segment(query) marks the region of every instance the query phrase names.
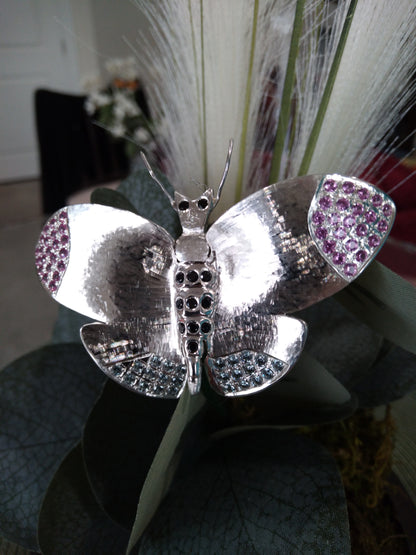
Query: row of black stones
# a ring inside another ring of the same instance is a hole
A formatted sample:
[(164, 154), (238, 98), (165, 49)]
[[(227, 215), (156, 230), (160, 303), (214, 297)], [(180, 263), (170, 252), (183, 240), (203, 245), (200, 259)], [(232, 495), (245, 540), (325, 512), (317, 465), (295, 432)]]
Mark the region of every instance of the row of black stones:
[(193, 269), (187, 272), (186, 274), (182, 271), (177, 272), (175, 278), (177, 284), (180, 285), (185, 282), (185, 277), (188, 282), (192, 284), (196, 284), (200, 278), (203, 283), (209, 283), (212, 279), (212, 273), (208, 270), (203, 270), (199, 275), (197, 271)]
[(208, 310), (212, 307), (213, 299), (210, 294), (204, 294), (199, 301), (196, 296), (188, 296), (185, 300), (181, 297), (178, 297), (175, 302), (177, 310), (181, 310), (185, 307), (187, 309), (191, 311), (195, 311), (198, 307), (199, 304), (203, 310)]
[(120, 363), (113, 365), (110, 369), (113, 376), (120, 382), (139, 392), (152, 396), (165, 397), (177, 397), (183, 385), (187, 373), (186, 366), (181, 363), (178, 364), (159, 356), (153, 355), (146, 361), (142, 359), (134, 361), (131, 365)]
[(209, 361), (209, 365), (213, 374), (214, 379), (226, 393), (234, 393), (259, 387), (275, 379), (282, 372), (285, 367), (285, 363), (280, 360), (263, 353), (258, 353), (247, 350), (240, 353), (235, 353)]
[(179, 323), (179, 330), (181, 334), (185, 334), (186, 329), (189, 334), (194, 335), (199, 333), (200, 331), (205, 334), (209, 333), (211, 330), (211, 323), (208, 321), (203, 321), (199, 326), (199, 323), (195, 321), (191, 320), (186, 325), (182, 322)]

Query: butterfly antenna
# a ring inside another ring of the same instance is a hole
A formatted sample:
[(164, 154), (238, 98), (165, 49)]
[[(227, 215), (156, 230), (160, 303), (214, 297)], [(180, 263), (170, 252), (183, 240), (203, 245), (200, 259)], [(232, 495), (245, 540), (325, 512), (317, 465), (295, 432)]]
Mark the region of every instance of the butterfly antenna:
[(227, 156), (225, 164), (225, 166), (222, 178), (217, 191), (216, 200), (215, 198), (216, 203), (219, 201), (224, 184), (227, 177), (230, 165), (231, 157), (233, 149), (233, 145), (234, 143), (233, 139), (230, 139), (229, 144)]
[(157, 183), (163, 192), (168, 198), (172, 206), (174, 207), (174, 201), (173, 199), (159, 179), (158, 179), (146, 157), (143, 151), (141, 151), (140, 154), (147, 170), (152, 179)]

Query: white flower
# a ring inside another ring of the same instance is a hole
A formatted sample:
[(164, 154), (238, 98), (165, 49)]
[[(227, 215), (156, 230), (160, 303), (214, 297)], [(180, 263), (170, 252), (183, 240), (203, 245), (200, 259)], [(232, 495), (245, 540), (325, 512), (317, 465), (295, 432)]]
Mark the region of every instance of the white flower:
[(109, 126), (109, 131), (111, 132), (113, 136), (118, 137), (122, 137), (126, 136), (127, 131), (124, 125), (120, 122), (117, 122), (110, 127)]
[(148, 143), (151, 139), (151, 135), (147, 129), (143, 127), (139, 127), (134, 133), (134, 139), (140, 144), (144, 144)]

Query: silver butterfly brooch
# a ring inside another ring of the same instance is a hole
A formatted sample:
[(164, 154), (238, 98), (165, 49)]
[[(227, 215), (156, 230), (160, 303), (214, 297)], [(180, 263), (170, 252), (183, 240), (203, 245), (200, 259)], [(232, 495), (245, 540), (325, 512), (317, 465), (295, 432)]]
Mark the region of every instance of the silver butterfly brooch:
[(218, 202), (229, 169), (232, 147), (231, 142), (224, 171), (217, 193), (208, 187), (199, 198), (191, 199), (177, 192), (170, 196), (145, 160), (149, 173), (168, 197), (180, 220), (182, 232), (176, 242), (165, 229), (131, 212), (96, 204), (84, 204), (65, 207), (49, 218), (41, 233), (36, 250), (36, 266), (42, 284), (52, 297), (62, 304), (99, 322), (84, 325), (80, 330), (83, 344), (100, 369), (108, 376), (126, 388), (151, 397), (178, 398), (187, 384), (191, 394), (199, 393), (203, 367), (214, 390), (224, 396), (242, 396), (260, 391), (281, 379), (297, 361), (306, 340), (307, 326), (302, 320), (286, 315), (305, 308), (337, 292), (358, 276), (375, 256), (389, 233), (395, 216), (394, 203), (381, 191), (359, 179), (334, 175), (298, 177), (268, 186), (234, 205), (206, 230), (208, 217)]

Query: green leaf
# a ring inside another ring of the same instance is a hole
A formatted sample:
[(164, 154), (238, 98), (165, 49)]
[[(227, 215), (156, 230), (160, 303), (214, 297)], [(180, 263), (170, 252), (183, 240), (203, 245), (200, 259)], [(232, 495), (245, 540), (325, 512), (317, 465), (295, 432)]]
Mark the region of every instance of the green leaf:
[(393, 347), (371, 367), (371, 371), (354, 387), (354, 391), (358, 397), (360, 406), (367, 407), (373, 407), (387, 404), (402, 397), (416, 389), (416, 355), (397, 347)]
[(408, 282), (378, 262), (373, 262), (361, 276), (352, 284), (337, 294), (336, 298), (359, 319), (393, 343), (410, 352), (416, 353), (416, 289)]
[(34, 552), (31, 552), (17, 545), (10, 542), (5, 539), (0, 537), (0, 553), (3, 555), (30, 555)]
[[(177, 237), (180, 232), (180, 227), (179, 220), (176, 213), (173, 209), (168, 198), (164, 194), (146, 170), (139, 170), (122, 182), (118, 190), (121, 193), (132, 203), (139, 215), (165, 228), (173, 237)], [(173, 189), (167, 180), (167, 178), (158, 172), (155, 172), (171, 196), (174, 194)]]
[(398, 401), (392, 403), (392, 413), (396, 426), (395, 441), (393, 457), (393, 470), (400, 480), (416, 508), (416, 475), (415, 471), (416, 449), (416, 439), (414, 431), (414, 427), (416, 419), (416, 392), (413, 393)]
[[(133, 523), (141, 490), (147, 474), (176, 405), (177, 401), (164, 400), (148, 398), (129, 391), (109, 380), (89, 417), (84, 431), (83, 448), (86, 467), (92, 489), (100, 505), (115, 521), (130, 529)], [(117, 480), (113, 479), (117, 474)]]
[(48, 346), (22, 357), (4, 369), (0, 374), (0, 534), (10, 540), (31, 550), (37, 550), (37, 522), (41, 501), (49, 483), (64, 456), (80, 439), (83, 427), (89, 412), (103, 385), (105, 378), (80, 345), (69, 344)]
[(354, 384), (361, 380), (375, 362), (381, 349), (383, 340), (382, 336), (376, 333), (368, 326), (361, 322), (333, 298), (329, 298), (297, 314), (301, 318), (305, 320), (308, 325), (308, 335), (306, 346), (307, 352), (314, 357), (350, 391)]
[(235, 434), (213, 442), (210, 448), (197, 464), (193, 472), (178, 479), (143, 536), (138, 553), (216, 553), (350, 553), (347, 509), (341, 480), (334, 460), (323, 448), (308, 438), (285, 431), (264, 428)]
[(91, 195), (91, 203), (99, 204), (113, 207), (119, 209), (126, 210), (137, 214), (136, 210), (132, 203), (121, 193), (119, 191), (103, 187), (101, 187), (94, 190)]
[(52, 335), (52, 343), (58, 344), (61, 343), (81, 343), (80, 328), (85, 324), (93, 321), (89, 318), (61, 305), (59, 305), (58, 317), (55, 323)]
[(263, 419), (269, 423), (284, 425), (308, 425), (332, 421), (345, 418), (351, 415), (357, 407), (356, 401), (339, 381), (335, 378), (315, 359), (304, 351), (297, 364), (283, 379), (273, 386), (254, 396), (251, 401), (259, 415), (263, 415)]
[(130, 553), (155, 513), (171, 482), (178, 463), (175, 454), (184, 431), (189, 422), (195, 417), (202, 408), (205, 402), (202, 395), (191, 396), (186, 388), (179, 401), (152, 464), (143, 486), (138, 505), (134, 524), (132, 529), (127, 552)]
[[(97, 503), (91, 490), (84, 468), (81, 448), (79, 444), (69, 454), (62, 463), (54, 477), (49, 487), (42, 505), (39, 520), (39, 544), (44, 555), (67, 554), (83, 554), (120, 555), (124, 553), (128, 538), (128, 532), (110, 519), (102, 510)], [(122, 473), (122, 468), (117, 470)]]

